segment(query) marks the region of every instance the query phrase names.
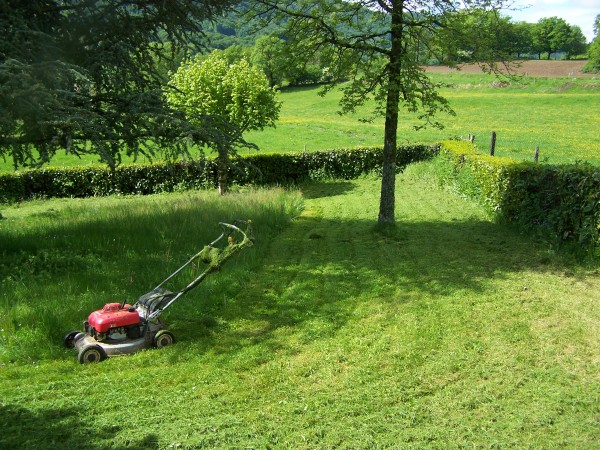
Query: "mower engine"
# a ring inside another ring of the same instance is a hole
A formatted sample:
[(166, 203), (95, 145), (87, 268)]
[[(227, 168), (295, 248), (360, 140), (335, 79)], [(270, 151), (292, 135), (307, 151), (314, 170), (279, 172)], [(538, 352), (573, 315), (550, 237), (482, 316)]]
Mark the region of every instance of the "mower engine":
[(92, 312), (85, 323), (85, 332), (92, 336), (96, 341), (101, 342), (108, 339), (116, 341), (127, 339), (137, 339), (142, 336), (144, 324), (136, 308), (128, 304), (112, 303), (107, 303), (102, 309)]

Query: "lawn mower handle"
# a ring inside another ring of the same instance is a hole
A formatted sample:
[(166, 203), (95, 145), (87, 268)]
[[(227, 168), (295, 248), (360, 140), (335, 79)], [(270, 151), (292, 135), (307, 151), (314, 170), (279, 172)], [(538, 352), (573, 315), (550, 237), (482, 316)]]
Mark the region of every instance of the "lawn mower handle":
[[(243, 236), (242, 242), (249, 241), (251, 246), (254, 240), (251, 220), (246, 221), (242, 220), (236, 220), (231, 224), (223, 222), (218, 222), (223, 231), (220, 236), (207, 245), (212, 247), (224, 237), (228, 229), (238, 232)], [(194, 255), (183, 265), (168, 277), (155, 287), (155, 290), (162, 286), (182, 271), (186, 267), (199, 258), (202, 252), (201, 251)], [(242, 222), (247, 225), (246, 233), (234, 224)]]
[[(254, 239), (251, 220), (237, 220), (232, 224), (222, 222), (218, 222), (223, 230), (220, 236), (207, 246), (212, 247), (218, 242), (227, 234), (229, 230), (239, 233), (243, 238), (237, 245), (229, 233), (229, 245), (221, 254), (216, 262), (211, 262), (203, 272), (183, 289), (175, 293), (174, 297), (169, 300), (164, 306), (150, 314), (149, 319), (156, 317), (183, 295), (200, 284), (209, 274), (220, 269), (222, 264), (244, 248), (249, 247), (253, 245)], [(202, 255), (202, 250), (192, 257), (182, 266), (158, 285), (154, 290), (158, 290), (167, 282)], [(246, 231), (242, 230), (236, 224), (239, 223), (246, 223)]]

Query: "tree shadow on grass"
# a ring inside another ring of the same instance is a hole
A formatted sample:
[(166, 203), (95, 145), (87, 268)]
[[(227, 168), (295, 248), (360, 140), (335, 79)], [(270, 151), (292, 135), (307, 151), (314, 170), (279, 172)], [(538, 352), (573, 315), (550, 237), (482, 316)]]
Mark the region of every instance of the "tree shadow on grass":
[(326, 183), (312, 182), (314, 183), (306, 184), (303, 190), (304, 197), (308, 199), (313, 199), (327, 197), (332, 197), (350, 192), (355, 188), (354, 182), (346, 181), (330, 181)]
[(74, 408), (61, 408), (33, 411), (23, 407), (8, 404), (0, 406), (0, 421), (1, 425), (0, 442), (0, 448), (11, 449), (103, 449), (126, 449), (142, 450), (159, 448), (157, 435), (151, 434), (140, 436), (140, 430), (131, 428), (130, 439), (124, 446), (114, 445), (113, 438), (117, 432), (123, 433), (123, 428), (127, 427), (127, 420), (121, 423), (98, 428), (89, 417), (92, 412)]
[[(264, 217), (256, 220), (257, 244), (250, 252), (257, 255), (249, 264), (230, 264), (171, 308), (164, 316), (183, 345), (192, 345), (201, 351), (214, 350), (224, 352), (241, 348), (248, 343), (272, 340), (275, 331), (305, 324), (306, 340), (314, 339), (315, 333), (328, 334), (343, 326), (352, 316), (355, 309), (371, 302), (410, 302), (416, 299), (481, 293), (489, 288), (489, 281), (525, 270), (547, 271), (551, 259), (543, 249), (510, 228), (478, 219), (469, 218), (443, 221), (401, 222), (392, 230), (377, 233), (371, 220), (303, 216), (286, 229), (269, 226), (274, 219), (266, 215), (279, 212), (263, 212)], [(147, 211), (139, 221), (144, 223), (149, 244), (132, 246), (132, 252), (124, 251), (118, 255), (119, 272), (128, 277), (130, 272), (156, 274), (160, 271), (160, 277), (147, 283), (149, 290), (168, 273), (165, 262), (155, 256), (150, 258), (142, 252), (151, 245), (161, 245), (169, 252), (176, 237), (168, 234), (178, 219), (157, 211)], [(64, 355), (61, 338), (72, 326), (63, 319), (71, 316), (83, 320), (93, 309), (89, 307), (63, 305), (59, 311), (35, 303), (32, 315), (42, 316), (52, 314), (52, 323), (47, 340), (55, 343), (55, 355)], [(113, 256), (106, 273), (95, 273), (93, 266), (73, 275), (65, 273), (67, 281), (78, 278), (92, 279), (107, 292), (115, 285), (120, 293), (131, 290), (133, 300), (144, 292), (144, 284), (137, 282), (122, 288), (114, 278)], [(311, 183), (304, 191), (307, 198), (329, 201), (352, 192), (356, 184), (352, 182)], [(93, 223), (94, 229), (110, 242), (113, 237), (120, 239), (124, 249), (132, 245), (123, 242), (122, 230), (132, 230), (126, 222), (134, 218), (123, 217), (119, 223), (105, 222)], [(57, 224), (57, 230), (68, 236), (86, 236), (87, 224)], [(29, 236), (38, 248), (53, 248), (49, 238), (55, 231), (49, 228), (38, 236)], [(123, 301), (122, 297), (104, 298), (99, 297), (93, 307), (98, 309), (107, 301)], [(252, 322), (252, 327), (228, 328), (228, 324), (241, 320)], [(193, 244), (178, 242), (177, 248), (195, 248)], [(17, 248), (22, 241), (17, 239), (13, 244)]]
[[(233, 300), (228, 303), (210, 301), (201, 308), (186, 311), (186, 318), (174, 311), (174, 322), (187, 331), (182, 340), (199, 351), (234, 354), (256, 344), (265, 345), (274, 353), (286, 346), (277, 335), (293, 327), (300, 343), (333, 335), (357, 316), (355, 311), (386, 303), (385, 309), (393, 311), (407, 304), (424, 301), (429, 304), (444, 303), (446, 299), (467, 305), (473, 297), (480, 298), (495, 289), (494, 284), (525, 271), (543, 272), (560, 270), (560, 260), (549, 256), (545, 250), (511, 228), (482, 220), (470, 219), (460, 221), (403, 223), (382, 233), (374, 230), (372, 221), (352, 220), (339, 221), (320, 218), (302, 217), (294, 226), (278, 237), (263, 268), (258, 268), (254, 278), (249, 280), (243, 292), (230, 292)], [(247, 326), (227, 326), (240, 321), (246, 322)], [(526, 286), (515, 286), (516, 291)]]

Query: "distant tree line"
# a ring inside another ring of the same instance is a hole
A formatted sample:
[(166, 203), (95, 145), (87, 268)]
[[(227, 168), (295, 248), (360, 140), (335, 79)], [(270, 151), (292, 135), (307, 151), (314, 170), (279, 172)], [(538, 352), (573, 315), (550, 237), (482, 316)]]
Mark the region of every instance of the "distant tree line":
[[(485, 43), (506, 55), (519, 59), (570, 59), (584, 55), (587, 50), (586, 39), (579, 26), (570, 25), (563, 19), (556, 17), (542, 18), (537, 23), (519, 22), (513, 22), (510, 17), (493, 17), (494, 13), (486, 13), (482, 14), (470, 14), (465, 21), (465, 26), (469, 27), (474, 33), (491, 32), (488, 36), (481, 35), (477, 44)], [(462, 54), (464, 61), (468, 62), (473, 49), (460, 43), (456, 47)]]
[[(476, 33), (487, 32), (491, 33), (485, 41), (489, 42), (494, 41), (494, 45), (505, 53), (519, 58), (523, 57), (552, 59), (561, 58), (571, 59), (585, 54), (588, 44), (580, 26), (568, 24), (564, 19), (557, 17), (542, 18), (537, 23), (521, 22), (514, 22), (510, 16), (498, 17), (497, 12), (483, 11), (478, 14), (470, 10), (464, 19), (466, 25)], [(257, 32), (257, 23), (246, 15), (246, 2), (242, 2), (240, 7), (224, 15), (204, 30), (207, 38), (209, 48), (224, 50), (232, 46), (247, 48), (254, 46), (257, 40), (266, 35), (276, 36), (286, 41), (285, 23), (276, 24), (272, 23)], [(425, 62), (434, 63), (444, 63), (430, 53), (439, 53), (449, 49), (428, 47), (421, 52)], [(461, 42), (455, 42), (456, 50), (462, 53), (463, 58), (467, 59), (472, 49), (467, 46), (461, 48)]]
[(600, 73), (600, 13), (595, 17), (594, 28), (595, 37), (589, 47), (588, 54), (588, 61), (583, 70), (587, 72), (594, 73)]
[[(562, 59), (585, 58), (589, 48), (592, 52), (598, 45), (595, 41), (589, 44), (579, 26), (569, 24), (559, 17), (542, 18), (536, 23), (514, 22), (511, 17), (483, 10), (477, 11), (470, 10), (467, 14), (458, 14), (455, 18), (467, 32), (457, 36), (433, 32), (417, 40), (419, 48), (411, 48), (421, 65), (451, 65), (478, 61), (485, 53), (502, 56), (507, 59)], [(290, 49), (285, 23), (270, 23), (266, 25), (248, 14), (248, 2), (241, 2), (236, 9), (225, 14), (212, 23), (203, 26), (208, 49), (220, 51), (233, 63), (245, 58), (264, 71), (272, 86), (286, 84), (292, 85), (311, 84), (331, 81), (332, 77), (341, 75), (331, 73), (330, 69), (335, 54), (334, 50), (323, 49), (307, 57), (307, 53), (293, 54)], [(170, 68), (163, 71), (176, 70), (177, 61), (172, 61)], [(366, 15), (376, 15), (377, 11), (365, 11)]]

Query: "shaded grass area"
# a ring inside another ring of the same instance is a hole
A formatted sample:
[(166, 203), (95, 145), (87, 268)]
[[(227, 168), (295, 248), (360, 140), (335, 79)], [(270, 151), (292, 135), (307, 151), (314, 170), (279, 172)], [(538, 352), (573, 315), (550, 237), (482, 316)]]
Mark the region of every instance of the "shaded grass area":
[(428, 163), (410, 167), (397, 181), (397, 229), (375, 231), (379, 180), (369, 178), (348, 182), (315, 183), (302, 187), (306, 209), (290, 226), (268, 234), (239, 285), (214, 287), (202, 298), (174, 306), (165, 317), (180, 340), (175, 346), (83, 367), (67, 352), (58, 349), (34, 364), (8, 364), (0, 368), (1, 424), (0, 446), (27, 448), (81, 448), (327, 448), (457, 448), (461, 447), (594, 448), (599, 440), (600, 382), (598, 378), (599, 278), (596, 269), (576, 266), (553, 255), (527, 237), (494, 223), (476, 206), (436, 186)]

